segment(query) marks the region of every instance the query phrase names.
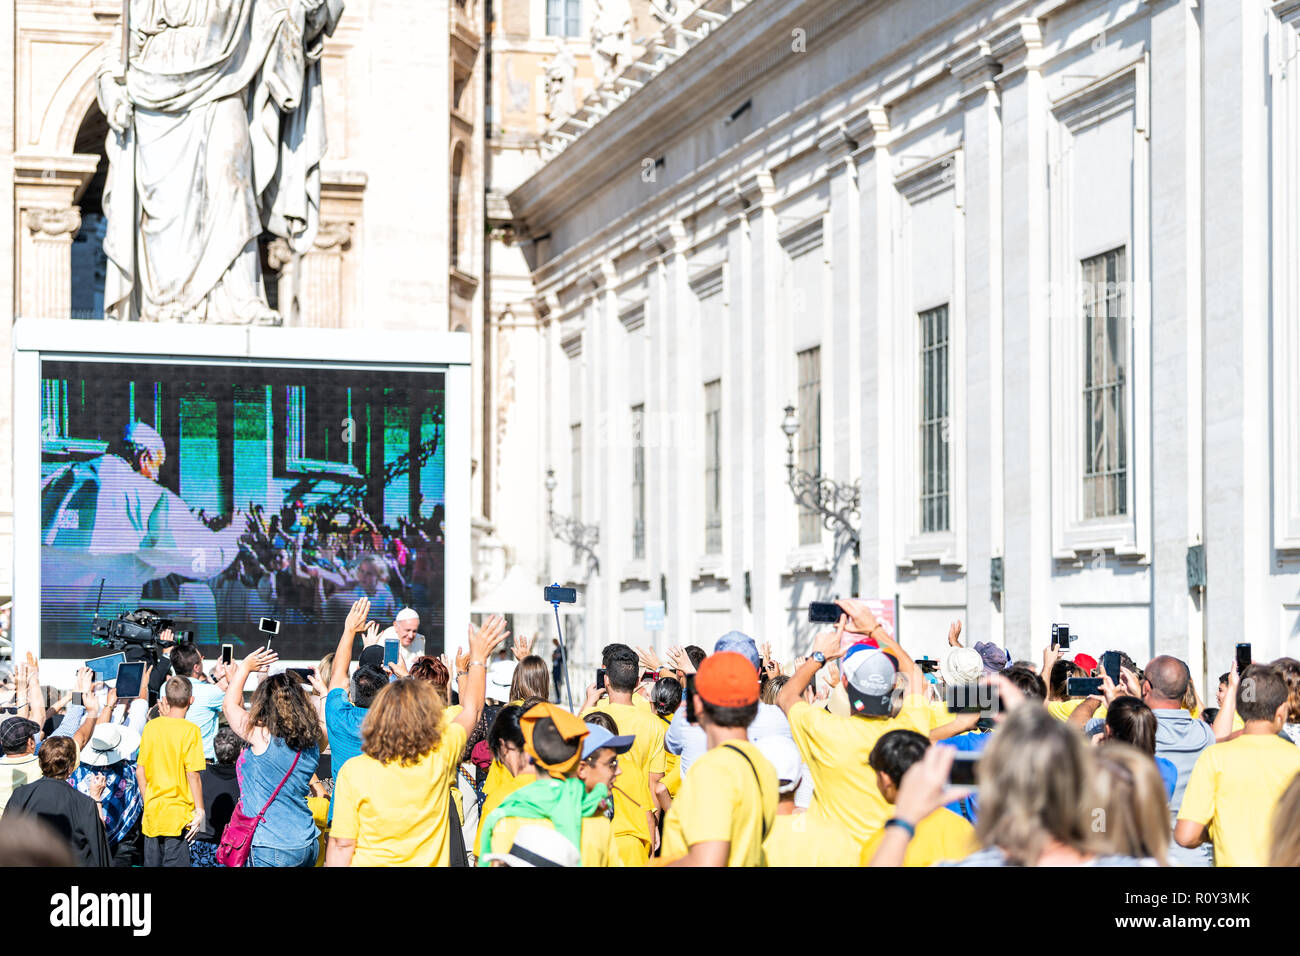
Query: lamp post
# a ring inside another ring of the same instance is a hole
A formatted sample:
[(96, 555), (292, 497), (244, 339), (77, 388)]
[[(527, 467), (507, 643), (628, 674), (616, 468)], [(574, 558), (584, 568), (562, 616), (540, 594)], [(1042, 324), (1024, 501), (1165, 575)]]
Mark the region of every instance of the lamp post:
[(859, 531), (853, 519), (860, 518), (860, 479), (849, 483), (840, 483), (819, 474), (814, 475), (796, 467), (794, 441), (800, 427), (795, 405), (786, 404), (781, 429), (787, 440), (787, 482), (797, 504), (820, 515), (824, 528), (844, 533), (852, 543), (855, 555), (859, 545)]
[(548, 525), (553, 536), (558, 540), (569, 545), (579, 552), (587, 553), (590, 568), (599, 573), (599, 561), (594, 548), (599, 542), (599, 527), (595, 524), (584, 524), (580, 519), (556, 514), (553, 507), (553, 495), (558, 483), (553, 469), (548, 469), (545, 484), (548, 495)]

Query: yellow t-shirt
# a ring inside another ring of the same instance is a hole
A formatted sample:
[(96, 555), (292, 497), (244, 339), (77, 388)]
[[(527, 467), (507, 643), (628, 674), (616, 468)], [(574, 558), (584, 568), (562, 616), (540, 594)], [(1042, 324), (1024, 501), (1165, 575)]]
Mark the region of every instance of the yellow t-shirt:
[(930, 715), (930, 731), (952, 722), (956, 719), (956, 715), (950, 712), (943, 701), (933, 701), (928, 704)]
[[(582, 819), (582, 825), (580, 855), (582, 867), (606, 867), (619, 865), (614, 846), (614, 837), (611, 821), (602, 813)], [(491, 853), (509, 853), (518, 830), (524, 825), (538, 825), (554, 829), (553, 823), (547, 818), (538, 819), (517, 817), (507, 817), (499, 820), (493, 831)]]
[(142, 831), (148, 837), (179, 836), (192, 819), (195, 805), (187, 776), (188, 772), (202, 772), (206, 765), (198, 726), (183, 718), (161, 716), (147, 722), (141, 737), (138, 760), (145, 777), (147, 794), (143, 809)]
[(814, 793), (808, 812), (821, 815), (839, 822), (852, 837), (855, 853), (892, 815), (892, 809), (877, 789), (875, 771), (867, 764), (869, 754), (881, 736), (893, 730), (905, 729), (929, 736), (931, 711), (922, 695), (906, 696), (899, 716), (892, 718), (864, 717), (838, 717), (799, 701), (792, 706), (788, 714), (792, 735), (812, 778)]
[[(1046, 707), (1051, 716), (1062, 722), (1067, 722), (1075, 709), (1084, 702), (1085, 698), (1072, 698), (1062, 701), (1051, 701), (1046, 703)], [(1103, 704), (1097, 708), (1090, 719), (1105, 719), (1107, 712), (1107, 707)]]
[[(729, 843), (728, 866), (766, 866), (763, 848), (764, 831), (770, 831), (775, 822), (779, 787), (775, 769), (754, 744), (746, 741), (732, 741), (713, 748), (693, 763), (689, 784), (685, 784), (667, 814), (662, 841), (662, 859), (669, 861), (685, 856), (695, 843), (725, 841)], [(749, 759), (749, 763), (732, 749), (740, 748)]]
[(1271, 849), (1273, 813), (1280, 798), (1300, 770), (1300, 747), (1278, 736), (1270, 734), (1245, 734), (1232, 740), (1211, 745), (1198, 757), (1188, 781), (1178, 818), (1206, 825), (1214, 845), (1216, 866), (1267, 866)]
[(629, 751), (618, 758), (621, 773), (615, 782), (614, 801), (614, 830), (615, 834), (630, 833), (648, 843), (651, 839), (646, 812), (656, 809), (649, 783), (649, 774), (666, 772), (666, 753), (664, 748), (665, 724), (649, 709), (615, 703), (603, 698), (593, 709), (583, 712), (583, 717), (594, 710), (609, 713), (618, 727), (620, 735), (634, 735), (635, 739)]
[(330, 801), (328, 797), (316, 797), (308, 796), (307, 803), (319, 832), (319, 843), (316, 867), (323, 867), (325, 862), (329, 828), (328, 815)]
[(488, 779), (491, 780), (494, 771), (500, 766), (501, 773), (497, 775), (496, 783), (489, 792), (485, 781), (484, 792), (484, 801), (479, 813), (479, 820), (474, 842), (474, 850), (476, 854), (482, 835), (483, 824), (491, 812), (497, 809), (507, 796), (524, 787), (536, 782), (539, 778), (535, 773), (523, 773), (512, 777), (504, 766), (494, 761), (489, 771)]
[(848, 867), (857, 865), (856, 845), (839, 824), (826, 818), (805, 813), (778, 815), (772, 830), (763, 845), (768, 867)]
[(413, 765), (403, 766), (396, 762), (384, 764), (364, 753), (344, 763), (336, 779), (331, 837), (356, 840), (352, 866), (447, 866), (449, 862), (449, 790), (467, 739), (463, 726), (453, 723), (445, 727), (437, 746)]
[[(941, 861), (963, 859), (979, 849), (972, 825), (959, 815), (945, 808), (939, 808), (920, 821), (916, 828), (916, 833), (909, 842), (905, 854), (904, 867), (927, 867)], [(884, 836), (883, 828), (863, 845), (859, 860), (861, 866), (868, 866)]]

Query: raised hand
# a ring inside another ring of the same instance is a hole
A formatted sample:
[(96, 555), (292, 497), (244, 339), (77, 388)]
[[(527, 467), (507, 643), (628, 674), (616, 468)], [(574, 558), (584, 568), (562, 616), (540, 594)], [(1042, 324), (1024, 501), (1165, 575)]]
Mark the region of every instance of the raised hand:
[(949, 645), (955, 647), (961, 647), (960, 637), (962, 629), (962, 622), (959, 620), (954, 620), (950, 625), (948, 640)]
[(635, 649), (642, 669), (656, 672), (660, 670), (660, 662), (656, 653), (652, 648), (636, 647)]
[(835, 629), (821, 632), (814, 640), (813, 650), (821, 652), (825, 657), (827, 661), (832, 661), (842, 656), (842, 637), (848, 623), (848, 619), (842, 615)]
[(494, 650), (509, 637), (509, 632), (506, 628), (505, 619), (499, 615), (493, 615), (470, 638), (470, 660), (477, 660), (486, 664)]
[[(458, 674), (467, 671), (471, 656), (469, 651), (465, 651), (458, 647), (455, 658), (456, 671)], [(469, 625), (469, 637), (472, 642), (475, 632), (473, 626)]]
[(844, 612), (849, 619), (845, 629), (853, 633), (866, 635), (870, 634), (879, 626), (879, 622), (865, 601), (857, 599), (840, 599), (835, 602)]
[(683, 648), (679, 646), (674, 646), (667, 651), (670, 666), (686, 675), (691, 675), (696, 672), (695, 668), (690, 659)]
[(328, 696), (328, 688), (322, 681), (317, 673), (315, 668), (311, 668), (308, 673), (308, 681), (312, 687), (314, 693), (323, 698)]
[(242, 661), (240, 666), (246, 673), (267, 672), (270, 666), (278, 660), (278, 652), (264, 648), (259, 648), (251, 653)]
[(365, 625), (365, 632), (363, 636), (363, 647), (371, 646), (380, 643), (380, 630), (377, 622), (371, 621)]
[(364, 596), (357, 599), (351, 607), (346, 617), (344, 627), (345, 633), (353, 634), (364, 629), (370, 609), (370, 600)]
[(92, 670), (85, 667), (77, 669), (74, 682), (74, 690), (85, 695), (93, 694), (93, 679), (94, 675)]
[(521, 635), (517, 635), (513, 642), (512, 649), (515, 659), (521, 662), (531, 653), (531, 640)]

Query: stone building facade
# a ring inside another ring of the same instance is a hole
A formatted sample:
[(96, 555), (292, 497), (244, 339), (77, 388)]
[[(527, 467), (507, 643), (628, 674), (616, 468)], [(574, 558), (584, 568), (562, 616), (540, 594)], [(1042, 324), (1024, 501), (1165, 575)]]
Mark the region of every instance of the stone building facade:
[[(1121, 647), (1142, 662), (1163, 651), (1188, 659), (1206, 697), (1239, 641), (1253, 642), (1257, 659), (1300, 654), (1300, 169), (1300, 3), (1295, 0), (944, 0), (843, 3), (833, 0), (707, 2), (647, 59), (634, 92), (576, 136), (551, 140), (554, 156), (508, 196), (531, 271), (542, 349), (527, 374), (541, 383), (540, 407), (519, 427), (539, 435), (528, 452), (505, 464), (527, 504), (504, 534), (532, 541), (545, 521), (544, 471), (555, 470), (554, 509), (598, 530), (596, 561), (551, 538), (539, 562), (581, 590), (586, 619), (574, 662), (590, 666), (604, 642), (704, 643), (737, 626), (787, 654), (808, 644), (807, 603), (836, 594), (900, 598), (902, 640), (917, 653), (939, 654), (951, 619), (964, 619), (967, 635), (1037, 658), (1055, 622), (1069, 622), (1088, 652)], [(794, 501), (786, 470), (795, 468), (859, 487), (858, 548)], [(666, 629), (647, 632), (642, 608), (666, 600)]]

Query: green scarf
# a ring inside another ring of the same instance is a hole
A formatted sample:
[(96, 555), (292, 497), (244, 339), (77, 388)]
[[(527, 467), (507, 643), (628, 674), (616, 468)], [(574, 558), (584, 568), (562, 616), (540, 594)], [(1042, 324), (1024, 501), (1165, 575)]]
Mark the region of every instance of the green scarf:
[(478, 852), (478, 866), (489, 865), (484, 858), (490, 851), (492, 835), (498, 821), (508, 817), (550, 820), (556, 830), (580, 849), (582, 822), (584, 818), (595, 814), (608, 793), (607, 785), (598, 784), (588, 793), (584, 782), (576, 778), (562, 779), (546, 777), (511, 794), (484, 820)]

